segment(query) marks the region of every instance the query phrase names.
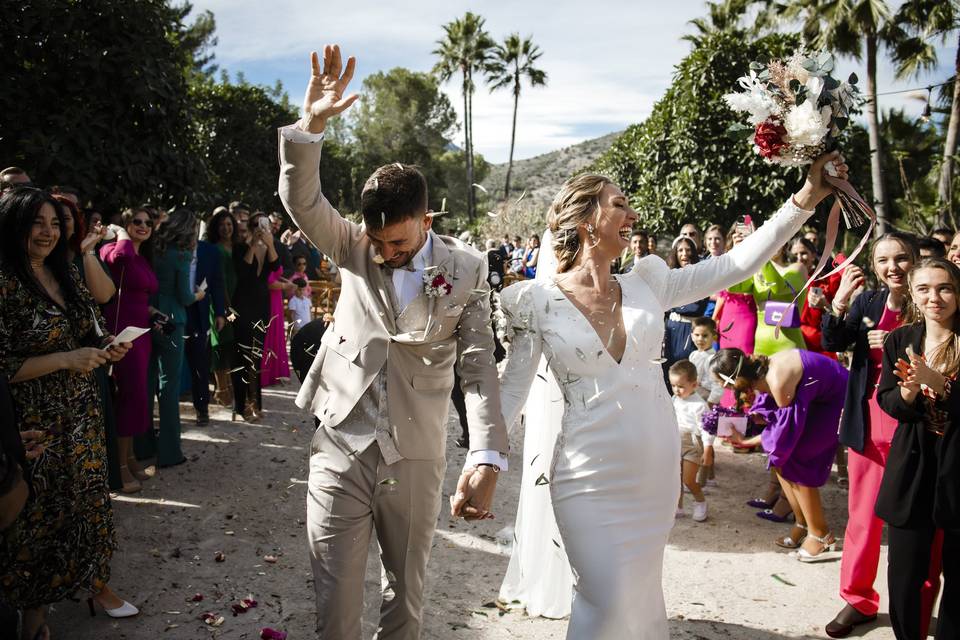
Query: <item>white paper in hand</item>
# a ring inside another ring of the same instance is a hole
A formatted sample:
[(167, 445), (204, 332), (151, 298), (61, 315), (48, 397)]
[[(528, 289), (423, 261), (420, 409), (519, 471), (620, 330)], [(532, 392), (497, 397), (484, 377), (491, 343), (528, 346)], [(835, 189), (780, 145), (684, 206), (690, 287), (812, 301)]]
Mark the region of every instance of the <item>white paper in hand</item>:
[(208, 286), (206, 278), (204, 278), (204, 279), (197, 287), (198, 291), (206, 291), (206, 290)]
[(124, 329), (119, 333), (107, 347), (114, 346), (121, 343), (128, 343), (132, 342), (137, 338), (150, 331), (150, 328), (140, 328), (131, 326)]

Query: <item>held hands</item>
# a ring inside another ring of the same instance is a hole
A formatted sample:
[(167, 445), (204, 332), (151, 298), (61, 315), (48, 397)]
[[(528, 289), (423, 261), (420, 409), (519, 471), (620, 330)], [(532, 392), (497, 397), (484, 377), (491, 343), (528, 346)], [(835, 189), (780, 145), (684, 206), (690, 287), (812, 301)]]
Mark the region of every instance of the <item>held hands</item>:
[(450, 498), (451, 508), (451, 516), (455, 518), (462, 517), (467, 520), (474, 520), (493, 519), (494, 515), (489, 511), (495, 490), (497, 479), (497, 473), (490, 467), (484, 466), (466, 468), (460, 475), (457, 486), (457, 492)]
[(202, 289), (197, 289), (194, 294), (195, 300), (197, 302), (201, 301), (205, 298), (206, 294), (206, 290)]
[[(127, 342), (123, 342), (105, 348), (104, 351), (109, 362), (116, 362), (122, 359), (132, 347), (132, 343)], [(113, 340), (114, 336), (108, 336), (106, 341), (108, 345)]]
[(88, 373), (94, 369), (110, 361), (107, 350), (90, 347), (85, 347), (63, 353), (64, 362), (61, 368), (82, 373)]
[(25, 457), (27, 461), (37, 460), (44, 451), (44, 446), (42, 442), (44, 438), (44, 430), (27, 430), (20, 432), (21, 439), (25, 450)]
[(354, 74), (356, 62), (354, 57), (349, 57), (344, 69), (339, 45), (325, 45), (323, 55), (323, 66), (321, 67), (317, 52), (311, 52), (312, 73), (304, 97), (302, 128), (311, 133), (322, 133), (328, 119), (339, 114), (351, 106), (359, 98), (358, 94), (351, 94), (344, 98), (343, 94)]
[(839, 150), (821, 156), (811, 165), (804, 185), (794, 196), (795, 203), (800, 207), (807, 210), (812, 210), (824, 199), (832, 193), (832, 188), (825, 178), (825, 167), (826, 163), (832, 163), (834, 170), (834, 177), (841, 180), (847, 180), (849, 173), (849, 168)]

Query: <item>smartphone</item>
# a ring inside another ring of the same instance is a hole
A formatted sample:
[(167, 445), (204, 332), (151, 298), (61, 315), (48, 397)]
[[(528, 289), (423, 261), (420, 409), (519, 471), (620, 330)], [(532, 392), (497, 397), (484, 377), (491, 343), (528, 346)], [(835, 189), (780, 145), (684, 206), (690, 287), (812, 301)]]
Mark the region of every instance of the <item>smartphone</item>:
[(810, 292), (813, 293), (817, 294), (818, 296), (822, 296), (823, 292), (822, 288), (813, 286), (811, 287), (810, 288)]
[(743, 236), (751, 234), (755, 229), (751, 216), (748, 214), (739, 218), (736, 224), (736, 232)]
[(266, 232), (271, 232), (271, 224), (269, 219), (265, 216), (258, 219), (258, 225), (260, 229)]

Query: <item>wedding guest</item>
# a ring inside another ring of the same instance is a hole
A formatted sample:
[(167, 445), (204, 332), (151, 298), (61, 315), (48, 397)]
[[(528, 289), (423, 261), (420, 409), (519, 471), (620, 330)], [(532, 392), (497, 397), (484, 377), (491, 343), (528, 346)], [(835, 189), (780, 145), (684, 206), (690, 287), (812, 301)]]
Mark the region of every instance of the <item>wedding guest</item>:
[[(668, 372), (673, 398), (673, 405), (680, 434), (681, 467), (682, 483), (690, 492), (694, 500), (692, 519), (696, 522), (703, 522), (707, 517), (707, 503), (698, 479), (700, 465), (707, 460), (712, 464), (713, 454), (713, 437), (702, 431), (701, 420), (708, 407), (706, 401), (697, 393), (698, 383), (697, 368), (689, 360), (681, 360), (672, 364)], [(683, 506), (683, 493), (681, 491), (678, 504), (677, 517), (684, 515)]]
[(292, 282), (296, 283), (297, 280), (302, 280), (304, 283), (304, 291), (305, 295), (308, 299), (312, 299), (312, 289), (309, 284), (308, 267), (308, 259), (302, 256), (294, 257), (294, 272), (290, 280)]
[[(693, 320), (691, 338), (695, 350), (689, 354), (689, 360), (697, 369), (697, 393), (710, 406), (716, 405), (721, 402), (724, 392), (723, 386), (715, 381), (710, 371), (710, 362), (715, 354), (714, 344), (717, 340), (716, 325), (712, 319), (707, 317), (701, 317)], [(713, 437), (708, 438), (709, 444), (703, 439), (703, 434), (699, 435), (704, 452), (702, 459), (699, 463), (697, 482), (699, 486), (716, 485), (715, 479)]]
[(237, 285), (233, 300), (233, 307), (237, 316), (234, 322), (234, 368), (231, 373), (234, 398), (233, 420), (259, 421), (262, 406), (260, 376), (261, 360), (270, 308), (269, 276), (280, 266), (268, 220), (264, 214), (257, 214), (250, 218), (246, 227), (246, 235), (250, 241), (238, 243), (233, 250), (233, 262), (237, 277)]
[[(749, 293), (738, 293), (725, 290), (718, 293), (717, 304), (713, 315), (718, 331), (720, 348), (737, 348), (749, 355), (753, 353), (756, 331), (758, 320), (757, 308), (753, 295)], [(744, 230), (737, 225), (733, 225), (727, 237), (726, 251), (730, 250), (744, 239)], [(730, 396), (723, 404), (727, 406), (732, 406), (732, 394), (726, 394)]]
[(289, 301), (288, 306), (293, 315), (293, 324), (291, 333), (291, 337), (295, 335), (304, 326), (312, 321), (312, 303), (310, 298), (306, 292), (307, 286), (305, 280), (297, 278), (293, 281), (296, 286), (296, 292)]
[[(123, 227), (110, 226), (116, 237), (116, 242), (105, 244), (100, 251), (101, 260), (107, 264), (118, 287), (118, 293), (104, 308), (108, 331), (117, 334), (127, 327), (147, 328), (151, 326), (150, 298), (157, 293), (158, 283), (152, 267), (154, 222), (146, 208), (124, 210), (122, 217)], [(112, 367), (113, 379), (116, 389), (114, 398), (122, 488), (122, 492), (135, 493), (141, 489), (140, 483), (151, 476), (141, 468), (134, 450), (134, 438), (145, 436), (152, 427), (152, 417), (149, 406), (148, 369), (153, 347), (148, 335), (133, 342), (133, 347), (123, 360)]]
[(940, 241), (943, 244), (945, 252), (949, 248), (955, 235), (955, 230), (945, 227), (938, 227), (931, 232), (930, 236)]
[(918, 248), (921, 259), (936, 257), (944, 257), (946, 254), (946, 248), (940, 240), (927, 236), (918, 236), (915, 241)]
[(295, 291), (295, 286), (283, 276), (283, 268), (281, 265), (269, 275), (267, 281), (269, 292), (269, 313), (265, 330), (260, 375), (260, 387), (272, 386), (290, 378), (289, 362), (286, 346), (285, 313), (284, 296), (289, 295)]
[(96, 327), (105, 323), (78, 272), (68, 261), (62, 208), (48, 193), (31, 187), (16, 187), (0, 197), (0, 373), (8, 379), (17, 427), (33, 436), (31, 446), (43, 447), (41, 455), (26, 461), (26, 476), (34, 491), (17, 519), (0, 534), (0, 601), (22, 610), (24, 638), (50, 638), (45, 615), (49, 605), (72, 597), (79, 591), (89, 594), (91, 612), (96, 602), (113, 617), (133, 616), (139, 611), (109, 590), (110, 561), (115, 543), (112, 514), (106, 479), (106, 458), (101, 404), (93, 369), (121, 360), (132, 345), (125, 343), (106, 348), (114, 337), (97, 333)]
[(211, 365), (215, 379), (215, 398), (218, 403), (225, 406), (232, 406), (233, 398), (230, 371), (233, 367), (234, 337), (232, 314), (232, 302), (237, 283), (237, 277), (233, 261), (233, 250), (236, 240), (238, 224), (233, 215), (224, 207), (217, 207), (208, 225), (206, 240), (218, 250), (223, 283), (224, 308), (226, 324), (215, 322), (211, 327), (210, 341), (212, 354)]
[(209, 424), (209, 381), (211, 365), (211, 344), (209, 336), (212, 330), (222, 330), (226, 325), (223, 270), (221, 264), (221, 255), (217, 246), (201, 240), (196, 242), (191, 253), (189, 272), (189, 291), (205, 289), (206, 295), (186, 307), (186, 317), (184, 349), (190, 377), (192, 402), (196, 412), (196, 421), (199, 426)]
[[(830, 637), (846, 637), (856, 626), (875, 620), (881, 597), (874, 587), (880, 555), (883, 522), (874, 512), (875, 502), (898, 422), (881, 409), (877, 391), (881, 370), (883, 346), (891, 331), (900, 326), (903, 313), (909, 303), (908, 276), (917, 260), (917, 249), (912, 236), (892, 231), (875, 240), (871, 248), (870, 263), (879, 288), (864, 291), (853, 300), (854, 293), (862, 288), (866, 280), (865, 273), (853, 264), (845, 270), (831, 305), (824, 307), (822, 342), (824, 349), (839, 352), (854, 349), (839, 434), (840, 443), (847, 447), (848, 497), (848, 515), (840, 573), (840, 596), (847, 604), (825, 628)], [(928, 614), (936, 597), (939, 569), (924, 590)]]
[[(172, 212), (157, 234), (154, 261), (154, 269), (158, 283), (155, 306), (168, 320), (169, 328), (153, 333), (154, 351), (149, 372), (149, 401), (152, 415), (153, 390), (158, 389), (159, 405), (159, 434), (157, 438), (157, 462), (159, 467), (170, 467), (186, 462), (181, 446), (181, 419), (179, 405), (180, 381), (184, 358), (184, 336), (186, 332), (187, 307), (206, 298), (206, 292), (191, 283), (190, 271), (193, 251), (197, 241), (198, 222), (194, 213), (187, 208), (178, 208)], [(154, 435), (151, 429), (147, 435), (148, 442)]]
[(960, 232), (954, 235), (947, 252), (947, 259), (960, 267)]
[(528, 240), (527, 246), (522, 261), (522, 273), (526, 279), (534, 279), (536, 275), (536, 268), (538, 260), (540, 248), (540, 240), (538, 235), (532, 235)]
[[(807, 277), (806, 269), (801, 265), (788, 262), (788, 246), (784, 245), (778, 254), (765, 264), (761, 271), (738, 285), (728, 288), (731, 292), (752, 294), (757, 308), (757, 326), (754, 342), (754, 353), (769, 356), (784, 350), (806, 348), (799, 322), (799, 309), (805, 301), (805, 293), (794, 303), (794, 298), (804, 285)], [(790, 309), (786, 305), (792, 301), (794, 305), (793, 314), (788, 315), (779, 328), (779, 336), (774, 318), (766, 314), (767, 305), (779, 304), (784, 314), (789, 314)]]
[(712, 224), (706, 231), (704, 238), (704, 245), (705, 257), (713, 256), (714, 257), (722, 255), (725, 251), (725, 246), (726, 242), (724, 233), (721, 227), (716, 224)]
[[(842, 272), (823, 278), (819, 278), (808, 287), (808, 292), (800, 313), (800, 328), (807, 349), (835, 358), (836, 352), (824, 349), (822, 345), (822, 333), (821, 328), (823, 313), (823, 308), (830, 305), (840, 285)], [(815, 245), (808, 239), (798, 236), (792, 241), (791, 252), (795, 257), (798, 264), (802, 265), (808, 274), (812, 274), (816, 268), (819, 257)], [(835, 264), (831, 262), (826, 269), (833, 270)]]
[[(0, 533), (14, 523), (27, 501), (30, 489), (26, 481), (27, 455), (24, 446), (24, 439), (28, 439), (32, 442), (43, 435), (40, 431), (27, 431), (22, 435), (18, 428), (8, 382), (5, 376), (0, 375)], [(37, 458), (43, 450), (35, 449), (31, 451), (30, 460)], [(0, 621), (4, 621), (3, 607), (0, 603)]]
[(11, 166), (0, 171), (0, 194), (12, 189), (17, 186), (30, 186), (32, 182), (27, 172), (22, 168), (15, 166)]
[[(665, 378), (671, 365), (680, 360), (686, 359), (695, 348), (690, 339), (693, 318), (703, 317), (709, 300), (705, 298), (697, 301), (672, 308), (667, 312), (665, 322), (664, 355), (665, 361), (663, 365)], [(679, 236), (674, 241), (666, 263), (673, 270), (700, 262), (696, 242), (687, 236)]]
[[(107, 229), (98, 223), (90, 228), (84, 222), (84, 218), (71, 199), (60, 195), (52, 196), (60, 203), (65, 225), (63, 234), (67, 242), (67, 260), (78, 268), (81, 278), (94, 299), (100, 305), (106, 304), (116, 293), (116, 286), (97, 254), (97, 248), (105, 236)], [(111, 490), (121, 491), (123, 486), (116, 420), (110, 378), (106, 368), (100, 366), (94, 372), (99, 388), (105, 426), (108, 464), (108, 482)]]
[(702, 254), (702, 244), (700, 231), (693, 223), (685, 223), (681, 228), (679, 235), (679, 237), (684, 237), (692, 240), (696, 248), (696, 252), (698, 256)]
[(926, 637), (932, 599), (925, 597), (938, 543), (942, 539), (943, 585), (935, 637), (940, 640), (960, 638), (960, 609), (957, 605), (958, 550), (960, 525), (960, 495), (957, 470), (958, 449), (957, 428), (960, 424), (960, 400), (951, 392), (960, 361), (960, 313), (957, 306), (960, 293), (960, 268), (940, 257), (921, 261), (908, 275), (911, 304), (903, 326), (892, 331), (883, 346), (883, 361), (878, 393), (880, 407), (898, 421), (876, 502), (876, 514), (888, 524), (888, 577), (891, 625), (898, 640)]
[(657, 247), (658, 239), (655, 233), (648, 233), (648, 255), (658, 255), (658, 251)]
[(649, 254), (648, 247), (648, 236), (645, 231), (639, 230), (632, 233), (630, 240), (630, 248), (621, 256), (619, 273), (626, 274), (633, 270), (634, 268), (641, 259)]
[(713, 358), (712, 371), (720, 382), (754, 397), (750, 412), (764, 420), (766, 426), (760, 435), (747, 439), (735, 431), (729, 439), (735, 446), (752, 447), (761, 444), (768, 457), (768, 465), (775, 470), (783, 492), (794, 512), (796, 521), (789, 535), (775, 541), (779, 547), (797, 550), (796, 557), (800, 562), (816, 562), (836, 558), (839, 554), (835, 551), (836, 539), (829, 529), (818, 490), (829, 478), (837, 446), (837, 429), (843, 405), (841, 399), (847, 383), (848, 372), (839, 363), (820, 354), (804, 350), (782, 351), (771, 357), (756, 354), (749, 356), (736, 349), (723, 349)]

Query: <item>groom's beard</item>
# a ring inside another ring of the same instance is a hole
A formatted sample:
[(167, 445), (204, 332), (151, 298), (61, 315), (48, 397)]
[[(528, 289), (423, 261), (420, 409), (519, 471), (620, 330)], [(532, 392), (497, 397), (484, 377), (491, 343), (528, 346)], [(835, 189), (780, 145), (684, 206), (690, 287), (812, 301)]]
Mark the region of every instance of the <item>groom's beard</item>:
[(399, 269), (408, 265), (422, 248), (426, 241), (428, 232), (421, 230), (421, 235), (415, 248), (407, 252), (401, 254), (384, 262), (385, 265), (393, 269)]

